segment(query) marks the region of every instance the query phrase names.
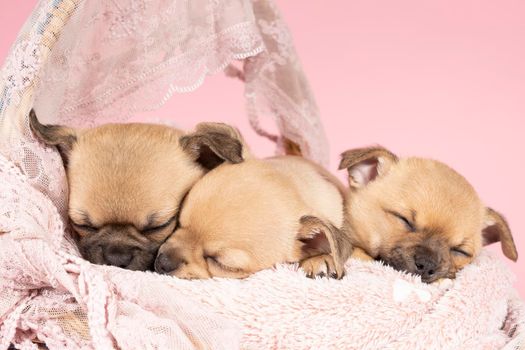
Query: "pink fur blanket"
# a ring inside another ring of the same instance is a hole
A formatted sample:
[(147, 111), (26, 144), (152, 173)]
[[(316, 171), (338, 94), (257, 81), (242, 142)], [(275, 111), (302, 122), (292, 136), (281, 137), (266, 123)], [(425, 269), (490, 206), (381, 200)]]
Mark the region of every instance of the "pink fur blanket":
[(514, 278), (505, 265), (486, 251), (472, 264), (459, 273), (456, 280), (429, 285), (421, 283), (419, 278), (401, 273), (375, 262), (350, 261), (347, 265), (347, 274), (342, 280), (308, 279), (296, 266), (286, 265), (260, 272), (244, 280), (221, 279), (190, 281), (149, 273), (127, 271), (112, 267), (92, 265), (80, 258), (73, 243), (65, 235), (61, 217), (48, 198), (28, 184), (28, 179), (11, 163), (0, 155), (0, 309), (0, 350), (6, 349), (12, 344), (25, 349), (36, 349), (35, 341), (45, 342), (50, 349), (114, 349), (192, 349), (196, 348), (237, 349), (490, 349), (507, 347), (518, 348), (525, 332), (525, 307), (512, 288)]

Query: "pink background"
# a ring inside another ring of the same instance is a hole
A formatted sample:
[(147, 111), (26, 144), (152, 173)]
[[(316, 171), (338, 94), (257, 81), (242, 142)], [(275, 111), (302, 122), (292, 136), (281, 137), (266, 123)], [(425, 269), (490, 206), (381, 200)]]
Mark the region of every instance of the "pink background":
[[(329, 6), (322, 0), (298, 1), (279, 0), (282, 11), (292, 31), (298, 51), (320, 107), (324, 125), (331, 144), (331, 170), (336, 171), (339, 153), (349, 148), (378, 143), (401, 155), (415, 155), (435, 158), (448, 163), (469, 179), (487, 204), (505, 214), (512, 228), (521, 258), (525, 260), (525, 214), (520, 201), (525, 195), (525, 71), (525, 2), (520, 0), (477, 0), (425, 2), (414, 0), (382, 1), (331, 1)], [(220, 120), (237, 125), (243, 131), (257, 153), (262, 156), (272, 154), (272, 145), (252, 132), (245, 118), (241, 83), (214, 75), (195, 93), (174, 96), (162, 110), (137, 116), (141, 120), (170, 117), (187, 129), (202, 120)], [(19, 29), (35, 4), (35, 0), (13, 1), (2, 0), (0, 4), (0, 61), (4, 58)], [(522, 261), (508, 264), (518, 276), (518, 285), (521, 295), (525, 297), (525, 265)]]

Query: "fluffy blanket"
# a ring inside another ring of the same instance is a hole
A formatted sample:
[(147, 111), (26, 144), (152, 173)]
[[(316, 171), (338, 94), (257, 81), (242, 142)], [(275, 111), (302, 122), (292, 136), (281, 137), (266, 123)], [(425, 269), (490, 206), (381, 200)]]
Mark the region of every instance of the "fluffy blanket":
[(196, 348), (237, 349), (473, 349), (518, 348), (525, 332), (525, 307), (512, 288), (514, 277), (499, 260), (486, 251), (472, 264), (459, 273), (456, 280), (429, 285), (421, 283), (419, 278), (395, 271), (379, 263), (351, 261), (347, 264), (347, 275), (342, 280), (308, 279), (296, 266), (286, 265), (260, 272), (244, 280), (219, 279), (198, 281), (188, 281), (150, 273), (127, 271), (111, 267), (92, 265), (80, 258), (73, 243), (67, 238), (60, 216), (48, 198), (28, 184), (27, 178), (11, 163), (0, 156), (0, 349), (7, 349), (12, 343), (21, 348), (36, 348), (35, 342), (45, 342), (50, 349), (113, 349), (192, 349)]

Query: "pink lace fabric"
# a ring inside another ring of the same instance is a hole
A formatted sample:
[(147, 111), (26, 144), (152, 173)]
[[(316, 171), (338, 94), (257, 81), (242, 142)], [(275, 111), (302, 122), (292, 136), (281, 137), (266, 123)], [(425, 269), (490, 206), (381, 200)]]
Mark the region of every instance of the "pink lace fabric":
[[(139, 273), (129, 277), (125, 283), (116, 282), (107, 271), (107, 267), (92, 265), (80, 258), (73, 243), (66, 239), (61, 217), (49, 199), (30, 185), (30, 181), (10, 162), (0, 155), (0, 177), (5, 180), (0, 195), (0, 214), (0, 245), (1, 249), (0, 260), (0, 349), (7, 349), (11, 342), (22, 348), (35, 348), (34, 339), (43, 342), (51, 349), (82, 349), (86, 348), (107, 349), (120, 348), (131, 349), (166, 348), (187, 349), (203, 348), (234, 349), (238, 347), (238, 330), (233, 323), (220, 317), (202, 305), (173, 290), (155, 288), (153, 281), (158, 277), (151, 273)], [(145, 295), (138, 300), (134, 294), (138, 289)]]
[[(245, 281), (183, 281), (153, 274), (93, 265), (81, 259), (65, 225), (67, 217), (67, 182), (60, 158), (56, 151), (35, 140), (28, 126), (27, 114), (34, 105), (42, 121), (82, 127), (109, 121), (121, 121), (138, 111), (157, 108), (174, 93), (190, 91), (198, 87), (207, 75), (227, 69), (227, 73), (245, 81), (248, 117), (259, 133), (272, 139), (281, 147), (285, 137), (299, 144), (308, 157), (326, 163), (328, 151), (317, 108), (292, 45), (290, 34), (271, 0), (193, 0), (189, 1), (145, 0), (84, 1), (80, 0), (41, 0), (19, 35), (1, 72), (0, 91), (0, 350), (7, 349), (12, 344), (21, 349), (37, 349), (36, 342), (44, 342), (49, 349), (169, 349), (213, 348), (222, 349), (274, 347), (287, 348), (331, 347), (321, 342), (335, 328), (347, 330), (333, 344), (348, 345), (345, 341), (359, 338), (354, 328), (341, 326), (353, 323), (348, 312), (360, 297), (353, 281), (348, 279), (334, 288), (336, 282), (309, 281), (292, 267), (263, 272)], [(486, 311), (498, 310), (498, 320), (505, 323), (492, 344), (518, 343), (524, 333), (523, 303), (517, 298), (507, 298), (510, 283), (503, 269), (494, 269), (490, 259), (485, 259), (482, 272), (491, 277), (490, 292), (475, 299), (486, 304)], [(258, 127), (261, 116), (273, 117), (281, 134), (271, 135)], [(483, 328), (493, 335), (496, 321), (463, 330), (466, 338), (481, 334)], [(375, 266), (366, 271), (370, 278), (377, 274), (377, 292), (384, 290), (384, 271)], [(309, 320), (321, 320), (307, 329), (297, 329), (297, 319)], [(236, 60), (243, 60), (242, 71), (232, 66)], [(295, 301), (307, 295), (312, 297), (299, 306)], [(464, 303), (459, 292), (453, 299), (459, 304)], [(282, 310), (288, 310), (293, 317), (285, 318)], [(469, 295), (476, 295), (476, 290), (468, 290)]]
[[(243, 1), (239, 0), (214, 1), (204, 0), (181, 1), (163, 0), (120, 0), (103, 2), (89, 1), (78, 2), (75, 11), (65, 25), (47, 60), (39, 70), (40, 86), (35, 97), (36, 110), (44, 121), (58, 121), (77, 126), (112, 120), (123, 120), (136, 112), (158, 108), (175, 93), (192, 91), (202, 84), (206, 75), (222, 71), (236, 60), (245, 60), (243, 75), (246, 83), (246, 95), (250, 121), (259, 133), (279, 143), (285, 137), (299, 144), (307, 156), (325, 164), (328, 158), (326, 138), (319, 120), (319, 113), (293, 46), (291, 36), (274, 3), (266, 0)], [(273, 117), (282, 135), (270, 135), (259, 127), (259, 118), (263, 116)]]

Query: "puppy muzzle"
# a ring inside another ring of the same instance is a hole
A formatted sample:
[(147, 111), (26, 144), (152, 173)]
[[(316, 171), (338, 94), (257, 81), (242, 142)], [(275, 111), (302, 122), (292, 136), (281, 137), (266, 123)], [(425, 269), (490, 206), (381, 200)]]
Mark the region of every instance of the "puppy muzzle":
[(185, 264), (184, 260), (180, 258), (174, 258), (167, 254), (159, 253), (155, 261), (155, 271), (161, 274), (170, 274), (178, 270), (181, 266)]
[(420, 276), (422, 281), (426, 283), (431, 283), (437, 280), (448, 276), (448, 268), (447, 268), (437, 252), (425, 246), (417, 246), (410, 249), (395, 248), (386, 256), (382, 256), (381, 259), (388, 265), (399, 271), (405, 271)]
[(109, 265), (131, 270), (136, 270), (141, 271), (152, 270), (154, 262), (159, 245), (151, 242), (144, 243), (135, 241), (128, 237), (120, 237), (120, 235), (92, 235), (81, 238), (78, 242), (79, 249), (83, 257), (87, 260), (93, 263), (103, 265)]
[(439, 258), (437, 254), (431, 250), (425, 247), (417, 247), (413, 259), (413, 272), (421, 276), (422, 282), (430, 283), (434, 281), (440, 277), (439, 274), (440, 270), (439, 268), (440, 263)]

